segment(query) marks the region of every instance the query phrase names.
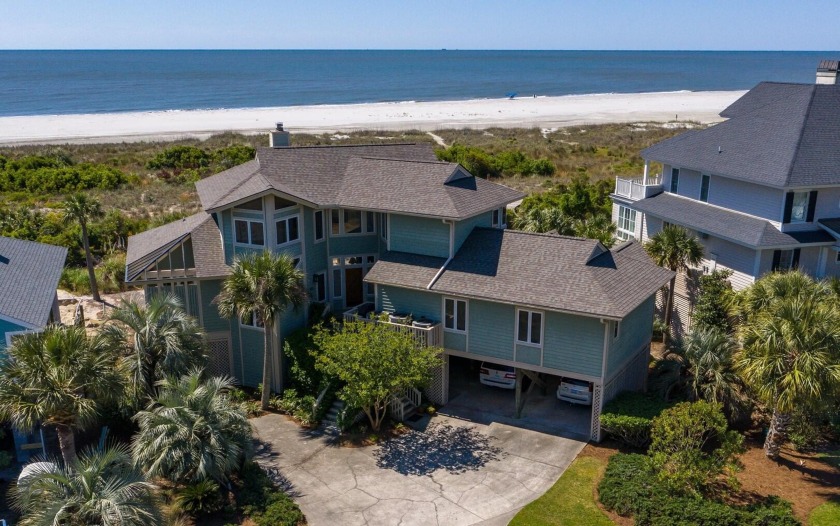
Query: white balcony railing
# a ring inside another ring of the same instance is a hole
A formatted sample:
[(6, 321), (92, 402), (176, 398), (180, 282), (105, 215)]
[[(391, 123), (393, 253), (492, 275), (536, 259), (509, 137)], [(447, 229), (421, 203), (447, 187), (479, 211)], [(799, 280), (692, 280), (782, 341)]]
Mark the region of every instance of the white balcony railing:
[(662, 180), (661, 175), (649, 176), (646, 181), (642, 178), (626, 178), (616, 177), (615, 194), (620, 196), (629, 198), (633, 200), (639, 200), (659, 194), (663, 191)]
[(417, 321), (418, 324), (406, 323), (397, 323), (376, 318), (372, 319), (367, 317), (368, 313), (373, 312), (372, 304), (366, 303), (346, 311), (343, 316), (345, 321), (359, 321), (375, 323), (380, 323), (394, 330), (411, 334), (416, 343), (420, 346), (427, 347), (440, 347), (443, 343), (442, 323), (424, 322)]

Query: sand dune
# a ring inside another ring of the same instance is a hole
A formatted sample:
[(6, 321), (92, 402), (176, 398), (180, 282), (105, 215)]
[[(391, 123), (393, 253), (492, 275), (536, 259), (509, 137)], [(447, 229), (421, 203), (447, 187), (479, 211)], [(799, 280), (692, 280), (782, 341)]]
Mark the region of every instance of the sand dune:
[(691, 120), (709, 123), (719, 121), (718, 113), (742, 95), (744, 91), (716, 91), (712, 92), (684, 92), (578, 95), (550, 97), (518, 97), (514, 99), (490, 99), (455, 101), (382, 103), (278, 107), (270, 108), (168, 111), (93, 114), (0, 117), (0, 144), (133, 141), (187, 137), (204, 137), (223, 131), (262, 132), (274, 127), (275, 121), (283, 121), (290, 132), (330, 132), (364, 130), (399, 130), (416, 129), (426, 131), (449, 128), (532, 127), (553, 127), (620, 122)]

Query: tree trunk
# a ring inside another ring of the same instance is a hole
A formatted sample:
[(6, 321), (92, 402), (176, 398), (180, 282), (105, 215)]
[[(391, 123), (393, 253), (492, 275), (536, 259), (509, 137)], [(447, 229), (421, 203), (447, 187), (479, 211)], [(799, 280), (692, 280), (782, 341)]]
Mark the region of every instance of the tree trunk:
[(262, 382), (261, 405), (262, 410), (265, 411), (269, 409), (269, 405), (271, 390), (272, 356), (272, 347), (273, 321), (264, 318), (264, 358)]
[(69, 426), (62, 424), (58, 424), (56, 427), (56, 431), (58, 436), (60, 449), (65, 465), (68, 466), (73, 465), (77, 459), (75, 447), (75, 440), (73, 430)]
[(770, 428), (767, 435), (764, 446), (766, 456), (774, 460), (778, 459), (782, 445), (786, 442), (788, 429), (791, 419), (790, 413), (780, 411), (775, 407), (771, 419)]
[(99, 302), (101, 301), (96, 280), (91, 252), (90, 249), (87, 226), (83, 221), (81, 224), (82, 234), (82, 238), (88, 272), (93, 300)]
[(665, 329), (663, 333), (663, 343), (668, 343), (671, 329), (672, 315), (675, 291), (676, 277), (675, 275), (671, 281), (666, 299), (665, 312)]

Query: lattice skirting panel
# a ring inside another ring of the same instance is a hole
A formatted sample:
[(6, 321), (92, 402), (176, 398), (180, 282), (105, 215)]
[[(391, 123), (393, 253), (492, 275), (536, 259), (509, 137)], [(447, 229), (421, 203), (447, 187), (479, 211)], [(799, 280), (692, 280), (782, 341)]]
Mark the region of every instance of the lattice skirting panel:
[(230, 339), (227, 333), (217, 335), (208, 335), (207, 339), (208, 343), (208, 362), (207, 371), (209, 375), (216, 376), (232, 376), (231, 365)]
[(444, 405), (448, 403), (449, 385), (449, 355), (442, 355), (443, 363), (440, 367), (435, 368), (432, 373), (431, 381), (424, 391), (424, 393), (429, 400), (438, 405)]
[(647, 377), (649, 354), (649, 344), (639, 351), (635, 357), (604, 386), (596, 383), (593, 388), (593, 398), (591, 428), (591, 440), (600, 441), (601, 437), (600, 415), (604, 405), (624, 391), (636, 391), (644, 389)]

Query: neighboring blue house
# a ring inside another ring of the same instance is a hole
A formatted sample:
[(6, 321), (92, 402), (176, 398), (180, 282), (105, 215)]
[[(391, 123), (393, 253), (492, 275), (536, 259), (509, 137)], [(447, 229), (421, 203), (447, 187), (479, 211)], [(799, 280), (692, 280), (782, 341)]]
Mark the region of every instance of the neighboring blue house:
[[(425, 394), (440, 405), (448, 402), (449, 355), (509, 365), (531, 374), (571, 377), (590, 382), (594, 396), (591, 437), (600, 437), (599, 415), (603, 403), (621, 390), (642, 388), (646, 377), (655, 293), (673, 274), (654, 265), (637, 243), (626, 243), (610, 251), (594, 240), (506, 231), (505, 207), (523, 196), (515, 190), (475, 177), (456, 164), (438, 161), (430, 145), (406, 144), (355, 146), (290, 147), (287, 133), (279, 129), (271, 133), (271, 148), (259, 148), (256, 159), (196, 183), (204, 212), (129, 238), (126, 280), (146, 287), (147, 294), (163, 288), (178, 293), (207, 331), (213, 372), (233, 375), (246, 385), (256, 386), (262, 375), (263, 330), (257, 320), (228, 320), (220, 317), (213, 301), (237, 254), (265, 249), (292, 254), (304, 274), (311, 302), (321, 302), (347, 319), (363, 319), (372, 310), (413, 317), (410, 330), (421, 344), (444, 347), (446, 360)], [(308, 308), (279, 319), (278, 339), (305, 323)], [(282, 388), (282, 358), (273, 356), (273, 388)]]
[[(686, 132), (641, 151), (646, 163), (645, 175), (638, 179), (617, 178), (613, 214), (620, 238), (646, 240), (670, 223), (688, 228), (705, 247), (705, 257), (694, 274), (721, 269), (732, 270), (731, 283), (736, 290), (745, 288), (767, 272), (798, 268), (818, 278), (840, 275), (840, 91), (840, 85), (836, 85), (838, 61), (822, 61), (815, 84), (761, 83), (720, 113), (729, 120), (702, 130)], [(694, 288), (691, 279), (678, 279), (676, 305), (681, 328), (689, 329)], [(647, 175), (651, 160), (663, 165), (663, 175)]]
[[(53, 323), (60, 323), (60, 315), (57, 299), (57, 286), (63, 269), (67, 251), (67, 248), (29, 241), (0, 237), (0, 356), (4, 355), (6, 349), (17, 335), (40, 331), (47, 325)], [(42, 441), (37, 429), (29, 434), (13, 433), (19, 462), (24, 462), (33, 454), (42, 452)]]

